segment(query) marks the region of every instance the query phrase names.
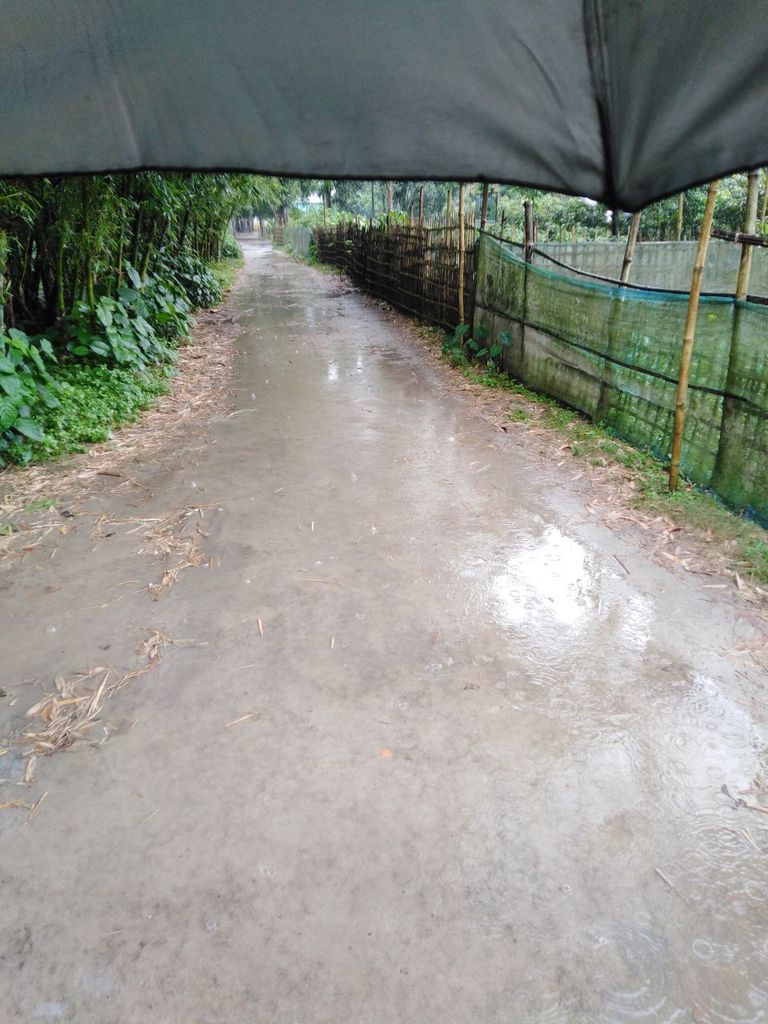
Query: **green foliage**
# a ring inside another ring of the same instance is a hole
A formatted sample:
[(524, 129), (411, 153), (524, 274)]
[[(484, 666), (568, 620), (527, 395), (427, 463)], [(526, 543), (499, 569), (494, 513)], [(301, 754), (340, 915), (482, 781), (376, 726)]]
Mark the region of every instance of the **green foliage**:
[(211, 269), (218, 279), (223, 294), (227, 292), (233, 284), (239, 269), (245, 263), (241, 252), (238, 257), (227, 258), (219, 262), (212, 264)]
[(607, 208), (588, 199), (509, 186), (493, 187), (489, 204), (490, 230), (517, 241), (522, 241), (524, 234), (524, 202), (529, 199), (533, 205), (533, 212), (539, 241), (566, 241), (576, 238), (583, 240), (608, 237), (610, 230)]
[(160, 265), (159, 271), (166, 283), (175, 282), (183, 292), (192, 307), (201, 308), (217, 305), (223, 297), (223, 292), (219, 281), (215, 274), (201, 257), (190, 251), (185, 251), (172, 257), (164, 257)]
[(129, 264), (126, 269), (130, 284), (122, 286), (117, 299), (107, 295), (101, 295), (92, 307), (83, 301), (60, 323), (58, 330), (62, 347), (70, 357), (107, 365), (142, 369), (150, 364), (173, 361), (175, 344), (188, 333), (190, 306), (180, 286), (172, 279), (168, 281), (151, 277), (142, 282), (138, 274)]
[(254, 217), (269, 218), (280, 212), (284, 214), (288, 207), (301, 195), (307, 193), (302, 190), (301, 180), (275, 177), (247, 176), (235, 176), (248, 181), (239, 181), (238, 201), (235, 210), (236, 218), (251, 221)]
[(16, 448), (10, 451), (11, 460), (17, 462), (58, 457), (67, 452), (82, 450), (84, 443), (108, 441), (113, 429), (135, 419), (140, 412), (150, 407), (155, 399), (167, 390), (168, 369), (160, 366), (149, 366), (142, 370), (94, 365), (72, 364), (57, 371), (56, 382), (59, 405), (55, 410), (46, 410), (42, 417), (43, 435), (28, 445), (23, 453)]
[[(0, 338), (0, 463), (26, 463), (34, 459), (57, 457), (69, 450), (80, 449), (85, 441), (106, 441), (112, 428), (133, 419), (166, 389), (167, 367), (160, 365), (149, 365), (139, 352), (137, 359), (121, 366), (115, 353), (128, 344), (136, 346), (135, 339), (109, 339), (105, 333), (88, 333), (91, 318), (107, 331), (122, 317), (122, 307), (112, 300), (99, 303), (100, 321), (88, 311), (79, 327), (78, 344), (87, 340), (90, 347), (104, 345), (107, 354), (89, 352), (89, 362), (58, 363), (48, 339), (31, 339), (14, 328)], [(121, 311), (116, 321), (115, 308)]]
[(530, 413), (525, 408), (513, 408), (508, 415), (509, 419), (515, 422), (524, 422), (530, 419)]
[[(130, 284), (120, 287), (119, 299), (130, 318), (146, 321), (158, 337), (172, 343), (188, 335), (191, 306), (182, 287), (175, 279), (169, 270), (164, 277), (148, 277), (144, 279), (128, 264), (127, 275)], [(170, 358), (167, 345), (157, 344), (153, 354), (155, 360)]]
[[(392, 182), (330, 181), (312, 179), (296, 183), (286, 193), (286, 206), (290, 207), (290, 221), (315, 226), (327, 220), (328, 226), (357, 216), (380, 223), (385, 220), (391, 192), (394, 219), (416, 220), (422, 198), (426, 220), (445, 220), (448, 192), (452, 194), (454, 220), (456, 216), (458, 188), (456, 183), (407, 181)], [(523, 240), (524, 201), (532, 201), (539, 242), (608, 239), (612, 236), (612, 212), (605, 205), (586, 198), (520, 187), (494, 184), (490, 186), (486, 226), (494, 233), (519, 242)], [(715, 220), (716, 226), (733, 231), (741, 230), (746, 195), (747, 175), (735, 174), (722, 180), (717, 201)], [(676, 237), (678, 197), (672, 196), (652, 204), (642, 212), (641, 240), (670, 240)], [(707, 191), (706, 184), (685, 192), (682, 229), (682, 239), (697, 239)], [(465, 206), (479, 224), (481, 204), (482, 185), (466, 185)], [(325, 215), (320, 207), (301, 211), (292, 204), (312, 193), (325, 193), (329, 204)], [(620, 236), (626, 236), (631, 216), (614, 210), (616, 230)], [(760, 202), (767, 183), (763, 177)]]
[(107, 365), (140, 368), (168, 357), (166, 347), (156, 334), (152, 325), (144, 316), (134, 315), (128, 305), (107, 296), (101, 296), (93, 310), (82, 302), (64, 322), (63, 326), (67, 340), (66, 349), (72, 356)]
[(466, 324), (460, 324), (454, 329), (454, 333), (445, 335), (442, 342), (442, 354), (454, 367), (467, 366), (469, 362), (465, 351), (464, 340), (470, 329), (470, 325)]
[(393, 225), (407, 225), (411, 222), (408, 213), (404, 211), (394, 210), (388, 213), (382, 213), (378, 215), (377, 222), (380, 227), (385, 227)]
[(243, 174), (214, 174), (143, 171), (135, 173), (0, 181), (0, 319), (33, 335), (46, 333), (83, 302), (94, 308), (99, 295), (117, 297), (126, 277), (126, 264), (132, 263), (142, 281), (152, 277), (171, 283), (176, 277), (193, 306), (204, 306), (220, 300), (219, 285), (206, 267), (238, 249), (227, 228), (233, 215), (245, 205), (262, 210), (284, 201), (284, 189), (279, 180)]
[(336, 208), (329, 208), (324, 214), (322, 209), (312, 207), (304, 210), (296, 208), (290, 209), (290, 224), (294, 224), (309, 227), (333, 226), (341, 222), (347, 222), (351, 219), (349, 211)]
[(497, 374), (503, 352), (511, 340), (509, 332), (502, 332), (498, 342), (488, 345), (488, 333), (482, 326), (478, 327), (473, 336), (469, 336), (470, 324), (461, 324), (456, 327), (453, 334), (446, 334), (442, 343), (442, 354), (454, 367), (467, 367), (473, 364), (479, 364), (485, 366), (490, 374)]
[[(747, 187), (747, 175), (737, 174), (722, 180), (719, 187), (715, 210), (715, 225), (723, 230), (738, 231), (742, 229)], [(672, 196), (652, 204), (643, 211), (641, 223), (641, 236), (646, 240), (671, 240), (675, 238), (678, 206), (678, 196)], [(698, 239), (708, 186), (698, 186), (687, 191), (684, 197), (682, 231), (682, 239)]]
[(35, 444), (43, 438), (45, 412), (58, 408), (60, 402), (57, 386), (52, 379), (48, 368), (56, 361), (50, 343), (45, 339), (32, 339), (16, 329), (0, 335), (0, 464), (6, 460), (27, 461), (31, 456)]
[(242, 258), (242, 250), (239, 244), (232, 234), (227, 230), (222, 246), (222, 250), (221, 254), (223, 259), (232, 259), (237, 260)]
[(42, 178), (0, 182), (0, 464), (49, 457), (88, 440), (103, 439), (114, 425), (131, 418), (155, 396), (180, 341), (188, 335), (191, 309), (220, 302), (228, 271), (226, 264), (211, 265), (227, 252), (237, 259), (241, 252), (226, 226), (241, 203), (262, 204), (282, 195), (281, 187), (251, 175), (141, 172), (131, 174)]

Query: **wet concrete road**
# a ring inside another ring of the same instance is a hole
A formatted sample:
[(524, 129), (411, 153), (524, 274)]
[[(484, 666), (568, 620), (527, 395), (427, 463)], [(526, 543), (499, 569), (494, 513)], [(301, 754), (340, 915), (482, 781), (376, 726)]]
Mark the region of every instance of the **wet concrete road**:
[[(212, 569), (191, 569), (161, 601), (139, 593), (102, 608), (123, 582), (149, 571), (126, 528), (95, 548), (82, 522), (53, 562), (30, 560), (2, 600), (6, 679), (42, 680), (111, 658), (126, 659), (152, 628), (206, 646), (181, 645), (111, 702), (103, 721), (130, 722), (98, 749), (85, 748), (44, 761), (39, 769), (48, 798), (29, 824), (5, 811), (0, 819), (0, 1019), (113, 1024), (472, 1024), (768, 1021), (768, 816), (735, 807), (729, 797), (766, 781), (765, 730), (742, 703), (741, 664), (722, 654), (738, 639), (730, 604), (651, 563), (629, 542), (594, 524), (566, 474), (496, 434), (434, 373), (400, 330), (334, 280), (253, 244), (237, 295), (242, 326), (236, 411), (216, 426), (209, 447), (136, 469), (147, 487), (142, 516), (204, 502)], [(110, 515), (132, 514), (114, 497)]]

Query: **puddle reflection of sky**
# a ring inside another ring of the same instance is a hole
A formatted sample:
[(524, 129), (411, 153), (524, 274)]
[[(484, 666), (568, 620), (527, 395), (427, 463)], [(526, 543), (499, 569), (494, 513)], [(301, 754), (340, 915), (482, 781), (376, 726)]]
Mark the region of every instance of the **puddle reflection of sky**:
[(584, 632), (596, 622), (606, 623), (612, 616), (618, 643), (636, 649), (643, 649), (652, 637), (653, 604), (641, 594), (633, 591), (619, 595), (605, 585), (609, 576), (587, 548), (555, 527), (548, 527), (541, 535), (528, 537), (525, 544), (506, 549), (502, 558), (490, 566), (486, 562), (473, 568), (471, 575), (487, 574), (484, 585), (494, 618), (502, 625), (511, 626), (556, 624), (571, 632)]

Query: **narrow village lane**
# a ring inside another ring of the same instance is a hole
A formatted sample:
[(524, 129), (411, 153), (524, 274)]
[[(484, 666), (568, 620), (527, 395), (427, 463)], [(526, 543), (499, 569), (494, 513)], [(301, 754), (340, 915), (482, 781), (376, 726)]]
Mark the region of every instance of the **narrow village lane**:
[[(743, 665), (725, 653), (739, 640), (728, 600), (662, 568), (589, 517), (564, 468), (543, 468), (534, 451), (498, 435), (437, 378), (407, 334), (361, 296), (263, 244), (249, 243), (236, 298), (240, 328), (234, 407), (212, 427), (210, 444), (135, 468), (142, 495), (115, 497), (104, 512), (123, 525), (97, 543), (83, 517), (54, 560), (31, 554), (0, 593), (4, 626), (3, 685), (20, 693), (21, 711), (50, 691), (54, 676), (120, 660), (126, 671), (153, 630), (177, 642), (160, 648), (156, 666), (111, 697), (87, 745), (36, 762), (45, 801), (31, 820), (13, 808), (0, 811), (0, 1017), (9, 1024), (544, 1024), (768, 1020), (768, 816), (735, 803), (758, 803), (768, 767), (765, 726), (740, 699)], [(209, 565), (190, 567), (166, 593), (148, 596), (149, 561), (137, 558), (130, 517), (160, 517), (187, 506)], [(24, 771), (19, 749), (8, 748), (5, 774)]]

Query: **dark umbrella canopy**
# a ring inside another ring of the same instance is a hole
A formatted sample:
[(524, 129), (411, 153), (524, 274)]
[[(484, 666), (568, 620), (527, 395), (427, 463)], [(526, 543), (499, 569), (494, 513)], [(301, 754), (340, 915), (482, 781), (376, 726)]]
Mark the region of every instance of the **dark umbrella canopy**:
[(5, 0), (0, 35), (0, 175), (16, 175), (154, 168), (233, 169), (311, 177), (438, 178), (510, 182), (590, 196), (630, 211), (669, 193), (728, 172), (768, 163), (768, 0), (386, 0)]

